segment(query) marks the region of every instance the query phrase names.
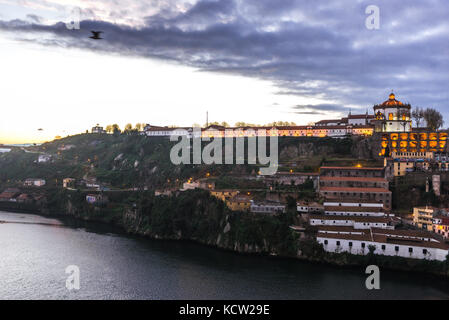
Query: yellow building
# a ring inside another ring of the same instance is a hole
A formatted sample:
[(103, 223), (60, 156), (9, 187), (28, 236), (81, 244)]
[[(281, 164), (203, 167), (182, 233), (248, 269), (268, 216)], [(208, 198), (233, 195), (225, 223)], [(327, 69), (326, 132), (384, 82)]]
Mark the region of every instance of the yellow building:
[(238, 195), (228, 200), (226, 200), (226, 202), (227, 206), (233, 211), (249, 211), (249, 210), (251, 206), (250, 197), (249, 197), (245, 195)]
[(210, 190), (210, 194), (215, 197), (223, 201), (224, 201), (227, 199), (232, 198), (238, 195), (240, 192), (239, 190), (231, 189), (225, 189), (221, 190)]
[(424, 229), (429, 231), (433, 231), (433, 219), (434, 215), (438, 210), (437, 208), (431, 207), (425, 206), (427, 207), (415, 207), (413, 210), (413, 223), (419, 228)]
[[(393, 168), (394, 176), (405, 176), (407, 172), (415, 171), (416, 168), (420, 168), (424, 170), (428, 170), (430, 166), (430, 162), (434, 159), (434, 152), (393, 152), (390, 161), (393, 161)], [(389, 159), (385, 158), (384, 162), (386, 167), (387, 166)]]

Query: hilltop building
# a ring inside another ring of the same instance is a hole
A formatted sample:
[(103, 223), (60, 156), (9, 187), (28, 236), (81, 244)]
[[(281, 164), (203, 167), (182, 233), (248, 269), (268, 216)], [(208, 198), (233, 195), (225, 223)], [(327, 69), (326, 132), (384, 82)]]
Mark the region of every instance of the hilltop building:
[(388, 170), (387, 167), (374, 168), (370, 167), (320, 167), (320, 174), (319, 193), (326, 201), (341, 202), (345, 202), (349, 200), (353, 202), (381, 202), (387, 209), (391, 209), (392, 203), (392, 193), (389, 189), (389, 183), (386, 178)]
[(106, 133), (106, 131), (101, 125), (100, 127), (97, 123), (97, 125), (93, 127), (92, 126), (91, 133), (96, 134), (102, 134)]
[(405, 104), (400, 101), (396, 100), (394, 93), (390, 93), (389, 99), (380, 104), (373, 107), (375, 116), (373, 123), (375, 127), (375, 132), (410, 132), (412, 128), (411, 111), (411, 104)]
[(407, 153), (446, 152), (448, 135), (448, 131), (440, 131), (432, 132), (426, 128), (413, 128), (411, 116), (412, 106), (397, 100), (395, 94), (391, 93), (386, 101), (373, 106), (373, 114), (355, 114), (349, 113), (347, 117), (336, 119), (320, 120), (313, 125), (301, 126), (260, 126), (226, 127), (218, 125), (211, 125), (197, 131), (193, 128), (176, 128), (146, 125), (142, 134), (152, 137), (168, 137), (173, 135), (194, 137), (193, 135), (212, 138), (227, 137), (231, 138), (242, 137), (270, 136), (289, 137), (322, 137), (343, 138), (349, 136), (374, 136), (375, 140), (374, 155), (380, 157), (388, 157), (393, 153)]

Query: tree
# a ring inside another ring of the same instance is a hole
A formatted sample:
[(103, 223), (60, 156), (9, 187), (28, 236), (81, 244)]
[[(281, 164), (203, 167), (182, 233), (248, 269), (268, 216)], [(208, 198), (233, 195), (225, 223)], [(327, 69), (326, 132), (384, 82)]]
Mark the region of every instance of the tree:
[(112, 130), (115, 135), (120, 134), (121, 132), (120, 128), (119, 128), (118, 124), (113, 124), (112, 126)]
[(141, 123), (136, 123), (135, 128), (137, 131), (141, 131), (143, 128), (143, 124)]
[(112, 133), (113, 132), (113, 128), (112, 125), (107, 125), (105, 130), (106, 130), (107, 133)]
[(444, 122), (442, 114), (438, 111), (432, 108), (427, 108), (423, 113), (425, 121), (426, 121), (427, 127), (434, 131), (437, 130), (443, 126)]
[(417, 127), (420, 127), (420, 124), (424, 118), (424, 110), (422, 108), (418, 107), (416, 107), (412, 112), (412, 117), (415, 121)]

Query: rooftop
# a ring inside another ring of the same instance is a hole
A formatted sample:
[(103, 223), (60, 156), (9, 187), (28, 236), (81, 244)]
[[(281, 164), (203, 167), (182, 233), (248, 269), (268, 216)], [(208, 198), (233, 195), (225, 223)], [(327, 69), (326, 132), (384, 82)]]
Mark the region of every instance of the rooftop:
[(390, 193), (392, 192), (384, 188), (360, 188), (340, 187), (321, 187), (319, 192), (349, 192), (368, 193)]
[(406, 108), (410, 109), (412, 107), (408, 104), (403, 104), (401, 101), (397, 100), (394, 93), (391, 93), (389, 96), (388, 100), (385, 101), (379, 105), (375, 106), (374, 109), (380, 109), (388, 107), (397, 107)]
[(325, 176), (321, 176), (320, 179), (320, 181), (351, 181), (370, 182), (387, 182), (387, 180), (383, 178), (373, 177), (374, 178), (366, 177), (337, 177)]
[(319, 220), (332, 220), (362, 222), (384, 223), (388, 223), (392, 220), (386, 217), (381, 217), (359, 216), (345, 216), (323, 215), (315, 215), (310, 217), (310, 219)]
[(380, 171), (384, 170), (384, 167), (346, 167), (328, 166), (324, 166), (319, 169), (337, 170), (373, 170)]
[(378, 207), (368, 207), (348, 206), (325, 206), (324, 209), (325, 211), (329, 211), (348, 212), (385, 212), (384, 208)]

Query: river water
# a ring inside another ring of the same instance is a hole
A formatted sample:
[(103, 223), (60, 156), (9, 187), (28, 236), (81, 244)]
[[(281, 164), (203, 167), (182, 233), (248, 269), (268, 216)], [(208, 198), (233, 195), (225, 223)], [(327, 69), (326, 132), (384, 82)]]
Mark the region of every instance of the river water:
[[(130, 236), (102, 225), (69, 223), (34, 215), (0, 212), (0, 237), (0, 299), (449, 299), (449, 281), (423, 275), (381, 270), (381, 290), (371, 292), (365, 288), (366, 276), (362, 268), (340, 268), (286, 259), (241, 255), (187, 242), (149, 240)], [(66, 280), (69, 275), (64, 272), (69, 265), (76, 265), (80, 271), (80, 290), (70, 290), (66, 289)]]

